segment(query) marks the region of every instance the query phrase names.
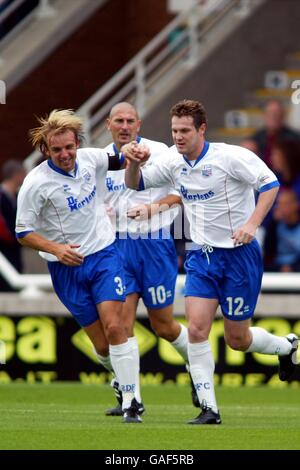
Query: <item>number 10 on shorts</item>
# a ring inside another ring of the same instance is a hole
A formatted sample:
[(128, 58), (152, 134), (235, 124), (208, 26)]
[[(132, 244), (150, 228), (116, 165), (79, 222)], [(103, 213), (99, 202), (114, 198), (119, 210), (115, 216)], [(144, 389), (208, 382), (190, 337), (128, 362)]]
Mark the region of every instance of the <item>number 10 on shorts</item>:
[(148, 288), (148, 292), (151, 294), (152, 300), (153, 305), (162, 304), (164, 304), (166, 300), (166, 291), (164, 285), (160, 285), (157, 287), (152, 287)]

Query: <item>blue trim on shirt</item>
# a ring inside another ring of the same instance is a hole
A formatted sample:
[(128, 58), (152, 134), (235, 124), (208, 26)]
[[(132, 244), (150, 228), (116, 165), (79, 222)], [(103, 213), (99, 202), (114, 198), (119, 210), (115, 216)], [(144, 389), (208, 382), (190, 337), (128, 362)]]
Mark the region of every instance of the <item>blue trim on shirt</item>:
[(16, 238), (23, 238), (28, 234), (33, 232), (33, 230), (30, 230), (28, 231), (21, 232), (17, 233), (16, 231)]
[(275, 187), (279, 187), (280, 185), (278, 181), (273, 181), (275, 182), (272, 182), (263, 186), (259, 189), (259, 193), (265, 192)]
[(58, 167), (53, 163), (51, 159), (47, 159), (49, 160), (47, 162), (49, 167), (53, 170), (65, 176), (71, 177), (74, 178), (76, 176), (78, 168), (78, 165), (76, 161), (75, 163), (75, 167), (74, 176), (67, 172), (66, 172)]
[(119, 158), (120, 166), (122, 166), (124, 164), (125, 158), (124, 154), (122, 153), (119, 154)]
[(136, 141), (139, 145), (140, 142), (142, 137), (141, 136), (137, 136)]
[(145, 190), (145, 187), (143, 177), (141, 173), (140, 174), (140, 178), (139, 185), (137, 190), (140, 191)]
[(210, 144), (209, 142), (205, 141), (204, 144), (204, 146), (200, 154), (197, 158), (194, 164), (192, 165), (190, 160), (184, 155), (183, 156), (184, 159), (192, 168), (196, 166), (199, 161), (205, 156), (209, 148)]

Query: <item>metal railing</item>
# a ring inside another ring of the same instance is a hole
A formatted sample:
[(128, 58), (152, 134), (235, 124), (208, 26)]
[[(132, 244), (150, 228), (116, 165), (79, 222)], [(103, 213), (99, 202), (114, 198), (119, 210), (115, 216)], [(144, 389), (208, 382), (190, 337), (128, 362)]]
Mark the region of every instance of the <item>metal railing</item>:
[(88, 144), (97, 139), (101, 134), (104, 122), (113, 104), (119, 101), (128, 100), (134, 103), (140, 116), (144, 117), (145, 113), (151, 106), (158, 87), (162, 86), (163, 81), (169, 82), (180, 68), (190, 69), (199, 62), (199, 46), (205, 35), (231, 11), (239, 6), (239, 0), (211, 0), (213, 8), (207, 12), (196, 5), (180, 14), (170, 23), (131, 60), (79, 108), (78, 112), (85, 120), (86, 139)]
[(52, 290), (52, 285), (50, 275), (44, 274), (20, 274), (0, 251), (0, 274), (12, 288), (16, 289), (21, 291), (22, 295), (30, 297), (36, 297), (42, 295), (44, 290)]
[[(50, 274), (20, 274), (5, 257), (0, 251), (0, 274), (12, 288), (19, 290), (21, 296), (31, 298), (41, 297), (44, 292), (54, 291), (53, 290)], [(262, 282), (262, 292), (300, 292), (300, 273), (265, 273)], [(177, 279), (176, 290), (176, 298), (182, 297), (185, 280), (185, 274), (179, 274)]]
[[(162, 87), (167, 91), (175, 77), (183, 73), (187, 73), (199, 63), (210, 49), (209, 42), (216, 43), (215, 34), (212, 42), (206, 39), (214, 33), (215, 29), (222, 30), (227, 28), (227, 21), (229, 17), (233, 28), (266, 0), (215, 0), (210, 0), (211, 8), (202, 9), (197, 5), (181, 13), (172, 21), (135, 56), (76, 111), (84, 118), (86, 141), (87, 145), (95, 144), (99, 146), (104, 146), (108, 143), (102, 138), (105, 132), (105, 120), (111, 108), (116, 102), (125, 100), (134, 103), (141, 117), (144, 117), (155, 103)], [(31, 169), (41, 156), (36, 150), (25, 161), (25, 169)]]
[[(42, 296), (45, 291), (53, 291), (50, 275), (46, 274), (20, 274), (0, 251), (0, 274), (12, 288), (20, 291), (21, 295), (28, 297), (33, 297)], [(272, 292), (285, 291), (289, 292), (294, 291), (300, 293), (300, 273), (266, 273), (263, 275), (262, 286), (262, 292)], [(185, 280), (185, 275), (178, 275), (176, 287), (176, 298), (182, 297)]]
[[(0, 40), (0, 60), (3, 61), (1, 58), (1, 51), (32, 19), (38, 18), (43, 19), (53, 17), (57, 13), (55, 9), (51, 6), (51, 0), (38, 0), (37, 5), (31, 10), (14, 25)], [(11, 4), (6, 7), (0, 15), (0, 25), (2, 24), (14, 14), (16, 13), (19, 8), (26, 4), (26, 0), (14, 0)]]

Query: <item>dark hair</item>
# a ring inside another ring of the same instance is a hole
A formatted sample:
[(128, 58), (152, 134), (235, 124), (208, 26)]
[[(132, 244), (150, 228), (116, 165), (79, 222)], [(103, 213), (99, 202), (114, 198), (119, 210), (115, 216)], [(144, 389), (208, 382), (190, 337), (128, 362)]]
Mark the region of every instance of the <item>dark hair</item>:
[(277, 149), (281, 151), (283, 155), (285, 160), (285, 164), (288, 168), (290, 173), (291, 183), (300, 175), (300, 141), (286, 140), (282, 140), (275, 143), (272, 150)]
[(172, 107), (170, 111), (171, 117), (175, 116), (177, 117), (192, 116), (195, 128), (198, 130), (203, 123), (207, 124), (206, 111), (204, 107), (200, 102), (192, 100), (186, 100), (186, 99), (179, 102)]
[(25, 172), (23, 164), (19, 161), (15, 160), (7, 160), (3, 165), (1, 169), (1, 172), (2, 180), (7, 180), (13, 177), (16, 173)]

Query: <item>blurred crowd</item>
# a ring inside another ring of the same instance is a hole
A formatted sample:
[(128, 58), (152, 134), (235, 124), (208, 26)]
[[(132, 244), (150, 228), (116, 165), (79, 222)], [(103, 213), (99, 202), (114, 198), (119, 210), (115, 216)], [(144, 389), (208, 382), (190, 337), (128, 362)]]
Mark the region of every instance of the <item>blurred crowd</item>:
[[(21, 246), (17, 241), (15, 234), (15, 225), (17, 205), (17, 194), (26, 174), (23, 166), (21, 162), (14, 160), (8, 160), (3, 165), (1, 169), (0, 200), (0, 251), (15, 268), (20, 272), (22, 272), (22, 259)], [(13, 289), (0, 274), (0, 291), (10, 291)]]
[(272, 99), (266, 103), (264, 110), (264, 127), (260, 129), (252, 136), (241, 144), (256, 153), (274, 171), (281, 185), (275, 204), (266, 219), (262, 228), (261, 241), (263, 251), (265, 271), (286, 272), (300, 271), (300, 219), (299, 215), (300, 199), (300, 134), (287, 126), (285, 122), (285, 109), (280, 101)]

